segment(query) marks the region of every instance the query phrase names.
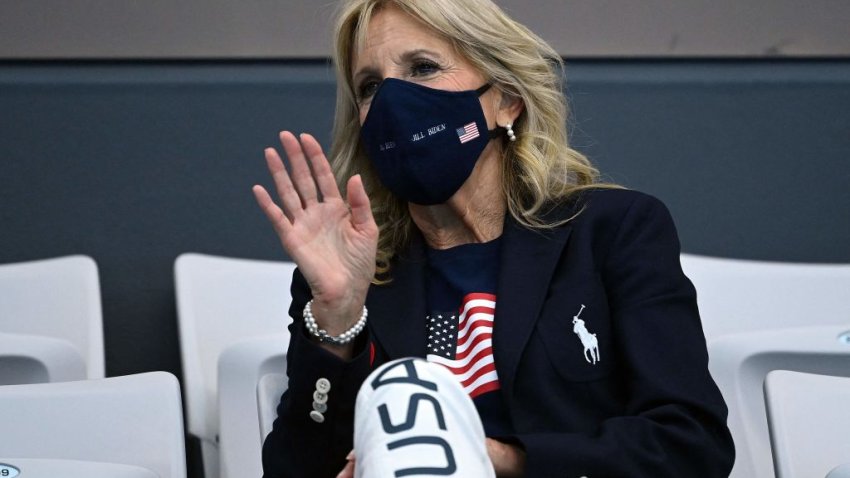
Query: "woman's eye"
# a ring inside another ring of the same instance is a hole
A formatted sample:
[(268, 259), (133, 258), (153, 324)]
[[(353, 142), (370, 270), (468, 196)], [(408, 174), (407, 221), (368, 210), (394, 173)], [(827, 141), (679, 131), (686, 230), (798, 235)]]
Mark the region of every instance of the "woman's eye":
[(358, 100), (362, 102), (372, 97), (379, 86), (379, 82), (375, 80), (366, 80), (358, 87)]
[(437, 64), (432, 61), (428, 60), (420, 60), (413, 63), (411, 70), (411, 76), (426, 76), (435, 73), (441, 69)]

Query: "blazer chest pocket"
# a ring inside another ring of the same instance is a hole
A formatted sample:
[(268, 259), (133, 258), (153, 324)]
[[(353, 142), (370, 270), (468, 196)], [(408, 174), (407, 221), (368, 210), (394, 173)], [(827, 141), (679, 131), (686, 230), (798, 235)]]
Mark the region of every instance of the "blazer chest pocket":
[(542, 341), (553, 366), (562, 377), (570, 381), (590, 381), (602, 379), (611, 374), (616, 365), (616, 355), (612, 349), (614, 343), (607, 301), (600, 283), (597, 288), (579, 287), (560, 297), (550, 297), (545, 307), (545, 311), (537, 326)]

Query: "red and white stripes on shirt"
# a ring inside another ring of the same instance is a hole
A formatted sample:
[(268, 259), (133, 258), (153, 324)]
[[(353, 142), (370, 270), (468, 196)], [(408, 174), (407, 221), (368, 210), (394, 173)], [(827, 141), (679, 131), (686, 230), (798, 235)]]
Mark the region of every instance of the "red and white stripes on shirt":
[(492, 338), (496, 299), (495, 294), (479, 293), (470, 293), (465, 296), (460, 307), (459, 315), (444, 316), (440, 315), (428, 317), (428, 349), (427, 360), (447, 367), (458, 379), (466, 392), (473, 398), (477, 396), (500, 388), (493, 355)]

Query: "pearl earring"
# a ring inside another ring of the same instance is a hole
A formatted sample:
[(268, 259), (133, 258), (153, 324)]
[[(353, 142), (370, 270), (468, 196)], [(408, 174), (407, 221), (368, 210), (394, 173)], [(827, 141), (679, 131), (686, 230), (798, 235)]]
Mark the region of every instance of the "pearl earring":
[(516, 136), (512, 128), (512, 123), (507, 123), (505, 126), (506, 132), (508, 137), (511, 142), (515, 142), (516, 140)]

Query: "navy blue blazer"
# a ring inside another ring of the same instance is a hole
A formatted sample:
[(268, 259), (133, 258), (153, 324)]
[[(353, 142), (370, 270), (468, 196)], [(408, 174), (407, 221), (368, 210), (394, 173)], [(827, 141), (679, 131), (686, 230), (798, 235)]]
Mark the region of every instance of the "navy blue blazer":
[[(666, 207), (653, 197), (635, 191), (598, 189), (586, 192), (549, 212), (552, 219), (576, 217), (564, 225), (550, 230), (528, 230), (508, 217), (504, 228), (493, 337), (495, 364), (517, 439), (527, 452), (526, 477), (727, 477), (734, 461), (733, 441), (726, 425), (727, 407), (707, 368), (708, 359), (693, 286), (683, 273), (679, 261), (680, 248), (674, 224)], [(390, 284), (371, 287), (367, 300), (369, 319), (367, 330), (357, 341), (355, 358), (346, 363), (317, 346), (305, 332), (300, 314), (311, 293), (299, 272), (292, 284), (292, 338), (288, 354), (289, 387), (278, 408), (278, 418), (262, 449), (265, 477), (333, 477), (341, 469), (352, 446), (354, 402), (359, 386), (372, 369), (396, 357), (425, 356), (426, 268), (423, 241), (419, 237), (393, 262)], [(323, 376), (332, 383), (324, 423), (316, 423), (309, 417), (316, 380)], [(580, 311), (587, 330), (597, 336), (599, 359), (594, 365), (573, 327), (573, 317)]]

